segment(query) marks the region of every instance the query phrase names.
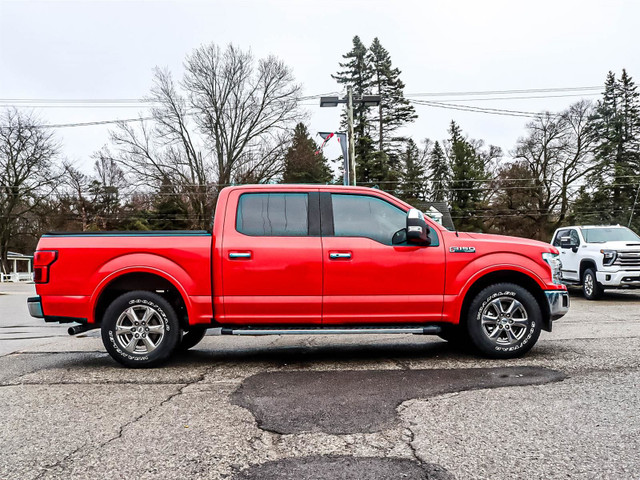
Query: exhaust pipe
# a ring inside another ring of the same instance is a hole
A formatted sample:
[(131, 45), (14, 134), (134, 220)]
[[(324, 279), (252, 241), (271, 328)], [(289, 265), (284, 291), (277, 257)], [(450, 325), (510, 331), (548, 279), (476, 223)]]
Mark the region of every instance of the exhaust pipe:
[(86, 324), (83, 324), (74, 326), (68, 328), (68, 334), (72, 336), (75, 335), (86, 332), (86, 331), (94, 329), (99, 327), (92, 325)]

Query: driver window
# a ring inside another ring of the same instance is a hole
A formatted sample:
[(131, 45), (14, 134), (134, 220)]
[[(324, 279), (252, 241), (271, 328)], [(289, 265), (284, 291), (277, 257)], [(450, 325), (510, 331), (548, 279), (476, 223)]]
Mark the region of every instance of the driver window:
[(366, 237), (386, 245), (391, 245), (394, 233), (406, 226), (406, 213), (400, 209), (383, 200), (371, 196), (342, 194), (331, 194), (332, 201), (334, 224), (334, 235), (348, 237)]
[(561, 238), (564, 237), (568, 235), (568, 231), (566, 230), (561, 230), (559, 231), (558, 231), (554, 240), (553, 245), (557, 247), (561, 247)]

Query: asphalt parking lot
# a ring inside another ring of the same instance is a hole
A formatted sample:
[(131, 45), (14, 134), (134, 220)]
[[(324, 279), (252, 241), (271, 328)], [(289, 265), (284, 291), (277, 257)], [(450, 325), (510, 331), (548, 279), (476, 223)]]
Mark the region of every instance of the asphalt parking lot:
[(0, 479), (92, 478), (331, 479), (640, 479), (640, 293), (610, 293), (601, 301), (589, 302), (574, 293), (570, 313), (555, 324), (553, 333), (543, 332), (537, 346), (523, 359), (499, 361), (481, 359), (456, 350), (436, 337), (410, 336), (225, 337), (207, 336), (200, 345), (160, 369), (130, 370), (120, 367), (106, 354), (96, 330), (78, 337), (67, 337), (63, 326), (49, 326), (27, 316), (25, 302), (34, 286), (0, 284)]

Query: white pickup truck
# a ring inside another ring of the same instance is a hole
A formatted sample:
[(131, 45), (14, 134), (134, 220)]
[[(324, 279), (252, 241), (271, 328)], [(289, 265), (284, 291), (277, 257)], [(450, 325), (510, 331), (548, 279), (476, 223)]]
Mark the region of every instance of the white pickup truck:
[(572, 226), (560, 228), (555, 232), (551, 243), (559, 249), (560, 253), (562, 281), (568, 285), (582, 285), (584, 296), (590, 300), (597, 300), (602, 294), (604, 289), (615, 288), (640, 288), (640, 237), (631, 230), (618, 224), (614, 226)]

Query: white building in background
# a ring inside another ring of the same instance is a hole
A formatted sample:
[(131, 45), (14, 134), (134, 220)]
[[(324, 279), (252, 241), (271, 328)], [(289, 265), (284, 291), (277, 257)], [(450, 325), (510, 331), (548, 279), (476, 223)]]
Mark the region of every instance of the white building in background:
[(10, 271), (5, 272), (4, 269), (0, 273), (0, 282), (28, 282), (32, 281), (32, 270), (33, 256), (25, 255), (10, 251), (7, 255)]

